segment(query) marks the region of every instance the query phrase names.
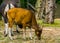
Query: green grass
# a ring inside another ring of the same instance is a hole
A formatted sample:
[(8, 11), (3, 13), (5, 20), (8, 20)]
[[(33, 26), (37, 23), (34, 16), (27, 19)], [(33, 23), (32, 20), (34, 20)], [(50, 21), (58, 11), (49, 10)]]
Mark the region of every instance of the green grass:
[(55, 19), (53, 24), (46, 24), (41, 21), (43, 20), (38, 20), (38, 24), (39, 24), (45, 27), (60, 27), (60, 20), (56, 19)]

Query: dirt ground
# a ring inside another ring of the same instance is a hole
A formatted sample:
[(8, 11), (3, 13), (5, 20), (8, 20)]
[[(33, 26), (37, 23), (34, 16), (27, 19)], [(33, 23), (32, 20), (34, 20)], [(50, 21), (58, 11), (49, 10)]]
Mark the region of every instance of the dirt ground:
[(1, 27), (0, 30), (0, 43), (60, 43), (60, 28), (58, 27), (44, 27), (43, 30), (41, 37), (41, 40), (39, 40), (35, 39), (34, 30), (32, 28), (32, 35), (33, 39), (31, 41), (29, 38), (29, 29), (26, 30), (26, 40), (23, 40), (22, 36), (22, 32), (18, 33), (16, 33), (15, 29), (14, 32), (14, 37), (13, 35), (14, 40), (10, 40), (9, 37), (4, 37), (3, 31), (4, 31)]
[(42, 38), (41, 43), (60, 43), (60, 29), (57, 27), (46, 27), (47, 28), (44, 28), (42, 33), (42, 37), (41, 40)]

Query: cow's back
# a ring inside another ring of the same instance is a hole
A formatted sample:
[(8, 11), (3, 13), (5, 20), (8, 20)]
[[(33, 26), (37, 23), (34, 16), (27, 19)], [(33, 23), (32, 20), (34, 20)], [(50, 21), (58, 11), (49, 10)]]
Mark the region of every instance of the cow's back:
[(29, 10), (28, 10), (21, 8), (14, 8), (10, 9), (7, 13), (9, 14), (6, 14), (10, 17), (8, 18), (14, 19), (15, 22), (20, 23), (30, 22), (32, 18), (32, 14), (33, 15), (31, 11)]

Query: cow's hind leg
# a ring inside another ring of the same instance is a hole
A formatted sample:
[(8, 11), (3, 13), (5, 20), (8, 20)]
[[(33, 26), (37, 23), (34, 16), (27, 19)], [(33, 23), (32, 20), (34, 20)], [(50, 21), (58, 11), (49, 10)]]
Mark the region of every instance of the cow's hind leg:
[(8, 34), (8, 23), (5, 23), (5, 27), (4, 34), (5, 38)]
[(6, 37), (8, 33), (8, 25), (7, 14), (6, 12), (9, 10), (9, 5), (7, 4), (4, 10), (4, 13), (2, 15), (4, 19), (5, 25), (5, 30), (4, 33)]
[(4, 34), (5, 38), (8, 34), (8, 21), (6, 15), (5, 17), (3, 13), (2, 15), (4, 19), (5, 27)]
[(10, 39), (13, 40), (11, 32), (12, 30), (13, 29), (9, 27), (9, 31), (8, 34)]

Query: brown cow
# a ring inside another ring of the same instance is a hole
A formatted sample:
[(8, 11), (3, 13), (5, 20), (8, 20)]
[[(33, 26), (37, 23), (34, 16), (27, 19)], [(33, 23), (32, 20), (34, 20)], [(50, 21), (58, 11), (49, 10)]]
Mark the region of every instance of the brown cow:
[(19, 25), (19, 27), (23, 28), (25, 34), (25, 31), (26, 27), (32, 28), (35, 29), (35, 33), (37, 36), (39, 40), (42, 32), (42, 30), (37, 24), (34, 13), (31, 11), (26, 9), (20, 8), (13, 8), (11, 9), (7, 12), (8, 21), (9, 25), (8, 23), (9, 27), (9, 34), (8, 32), (10, 39), (12, 39), (11, 34), (11, 30), (14, 22), (15, 23), (18, 25)]

